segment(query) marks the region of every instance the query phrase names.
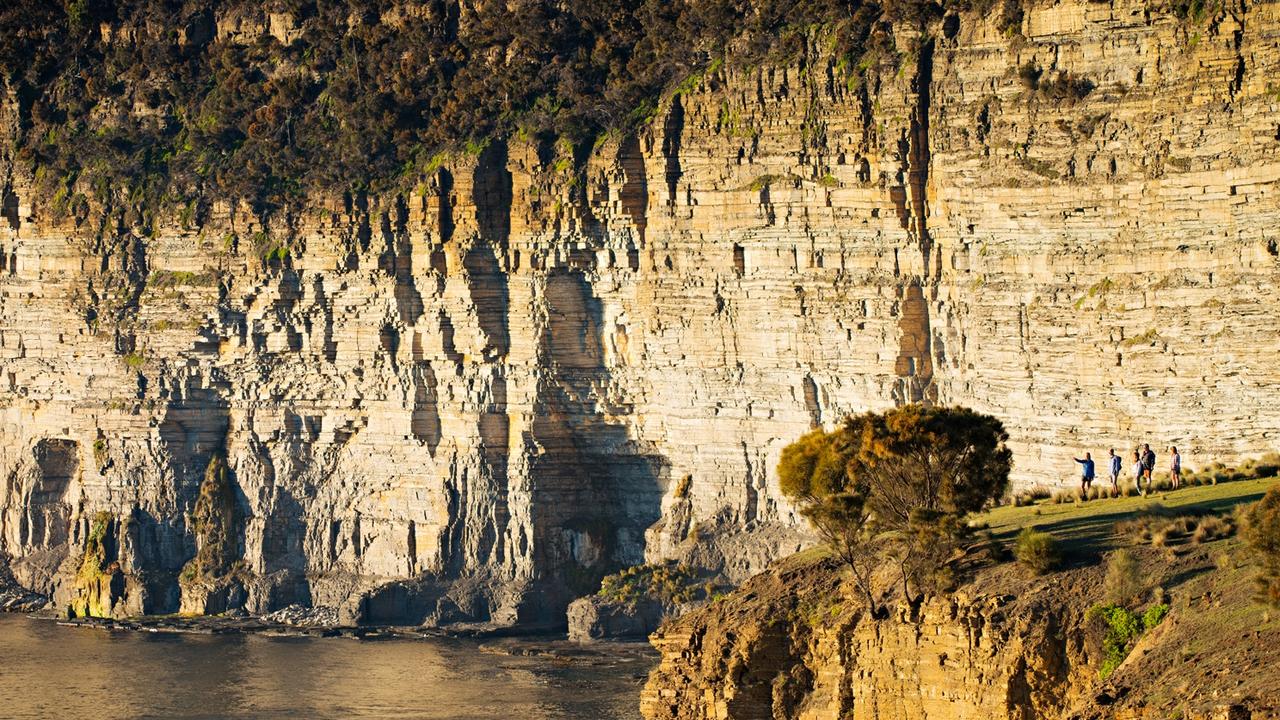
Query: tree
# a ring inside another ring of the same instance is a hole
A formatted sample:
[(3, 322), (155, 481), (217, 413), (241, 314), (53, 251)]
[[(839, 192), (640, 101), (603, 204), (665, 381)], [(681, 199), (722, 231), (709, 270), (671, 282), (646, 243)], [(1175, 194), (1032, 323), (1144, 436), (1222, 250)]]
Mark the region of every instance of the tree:
[(1259, 601), (1274, 607), (1280, 607), (1280, 487), (1272, 487), (1261, 500), (1248, 507), (1244, 512), (1242, 535), (1260, 561), (1261, 568), (1256, 581)]
[(900, 529), (910, 526), (913, 515), (919, 519), (923, 514), (961, 516), (978, 510), (1005, 492), (1011, 465), (1011, 453), (1005, 445), (1009, 436), (998, 419), (963, 408), (933, 408), (916, 404), (902, 407), (883, 413), (869, 413), (847, 420), (843, 431), (854, 439), (858, 450), (847, 470), (853, 485), (872, 488), (872, 509), (881, 521)]
[(867, 413), (849, 418), (835, 432), (812, 431), (784, 450), (778, 468), (781, 490), (799, 504), (801, 512), (833, 551), (852, 568), (860, 587), (871, 602), (870, 576), (880, 555), (896, 561), (904, 596), (914, 606), (922, 599), (921, 587), (949, 584), (950, 567), (966, 530), (962, 518), (1001, 496), (1007, 487), (1012, 455), (1005, 444), (1009, 436), (998, 419), (963, 408), (940, 408), (910, 405), (879, 413)]

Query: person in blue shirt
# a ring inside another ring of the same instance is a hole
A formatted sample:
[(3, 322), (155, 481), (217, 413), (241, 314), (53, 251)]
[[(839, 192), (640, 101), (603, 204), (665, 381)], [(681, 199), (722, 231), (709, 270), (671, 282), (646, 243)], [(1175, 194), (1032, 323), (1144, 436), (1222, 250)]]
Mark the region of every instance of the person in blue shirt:
[(1113, 495), (1119, 496), (1119, 490), (1118, 483), (1119, 477), (1122, 471), (1122, 460), (1120, 456), (1116, 454), (1115, 449), (1111, 447), (1110, 452), (1110, 471)]
[(1090, 453), (1086, 452), (1084, 459), (1076, 458), (1072, 458), (1078, 463), (1082, 464), (1082, 493), (1086, 494), (1085, 500), (1095, 475), (1095, 465)]

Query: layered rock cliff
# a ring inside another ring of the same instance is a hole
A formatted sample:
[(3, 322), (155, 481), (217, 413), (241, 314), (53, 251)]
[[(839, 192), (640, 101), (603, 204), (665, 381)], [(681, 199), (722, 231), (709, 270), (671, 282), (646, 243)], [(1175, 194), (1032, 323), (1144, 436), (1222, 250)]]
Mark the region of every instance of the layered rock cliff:
[[(262, 218), (236, 202), (217, 205), (198, 227), (181, 217), (98, 235), (54, 217), (27, 169), (7, 155), (0, 239), (0, 547), (20, 583), (71, 603), (95, 519), (106, 513), (100, 547), (116, 565), (105, 609), (115, 613), (222, 607), (228, 596), (259, 612), (297, 602), (332, 605), (365, 620), (556, 622), (565, 604), (618, 566), (677, 556), (740, 579), (805, 542), (773, 472), (780, 449), (805, 430), (855, 411), (915, 400), (967, 404), (1007, 423), (1018, 484), (1062, 482), (1079, 447), (1179, 444), (1188, 465), (1255, 453), (1274, 442), (1280, 251), (1276, 250), (1280, 12), (1274, 4), (1234, 3), (1186, 18), (1136, 2), (1030, 4), (1017, 27), (974, 11), (891, 33), (895, 46), (871, 52), (853, 69), (828, 56), (817, 30), (803, 59), (789, 66), (742, 67), (729, 60), (685, 81), (639, 134), (604, 137), (594, 148), (514, 139), (443, 159), (414, 194), (314, 198), (306, 212)], [(230, 506), (198, 502), (214, 458), (225, 458)], [(217, 572), (188, 568), (209, 527), (220, 527)], [(8, 100), (3, 123), (18, 123), (17, 98)]]
[(641, 710), (649, 720), (825, 720), (829, 719), (876, 720), (1005, 719), (1010, 720), (1180, 718), (1211, 720), (1275, 718), (1280, 709), (1280, 690), (1273, 673), (1257, 670), (1276, 663), (1279, 627), (1265, 609), (1250, 602), (1247, 569), (1240, 566), (1239, 556), (1215, 543), (1213, 549), (1196, 548), (1177, 553), (1137, 550), (1145, 581), (1159, 587), (1170, 608), (1168, 616), (1136, 642), (1112, 673), (1104, 675), (1106, 625), (1088, 611), (1108, 595), (1102, 567), (1082, 567), (1038, 579), (1013, 564), (983, 568), (950, 595), (931, 597), (916, 610), (903, 604), (886, 617), (871, 617), (847, 571), (830, 561), (791, 559), (754, 578), (732, 594), (660, 629), (650, 639), (663, 656), (642, 693)]

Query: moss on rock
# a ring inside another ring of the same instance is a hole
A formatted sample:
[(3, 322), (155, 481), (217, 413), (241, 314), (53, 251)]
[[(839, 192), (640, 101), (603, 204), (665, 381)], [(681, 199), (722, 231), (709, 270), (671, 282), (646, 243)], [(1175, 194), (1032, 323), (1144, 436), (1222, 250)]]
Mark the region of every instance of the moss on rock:
[(75, 578), (73, 594), (67, 608), (67, 616), (72, 617), (92, 617), (105, 618), (113, 616), (115, 608), (125, 592), (126, 581), (116, 556), (116, 518), (108, 512), (100, 510), (93, 518), (80, 565)]
[(239, 535), (244, 524), (229, 467), (223, 455), (216, 455), (209, 461), (192, 516), (192, 529), (196, 538), (197, 552), (186, 564), (178, 577), (182, 594), (181, 609), (187, 613), (217, 613), (237, 605), (235, 596), (240, 595), (242, 567)]

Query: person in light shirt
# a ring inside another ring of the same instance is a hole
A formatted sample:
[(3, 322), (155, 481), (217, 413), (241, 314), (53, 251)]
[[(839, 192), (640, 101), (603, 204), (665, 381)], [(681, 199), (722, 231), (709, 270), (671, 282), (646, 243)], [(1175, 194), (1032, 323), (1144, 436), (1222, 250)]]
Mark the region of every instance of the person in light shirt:
[(1114, 448), (1109, 449), (1110, 459), (1110, 473), (1112, 485), (1112, 491), (1114, 495), (1119, 495), (1119, 478), (1122, 471), (1122, 462), (1121, 458), (1116, 452)]

